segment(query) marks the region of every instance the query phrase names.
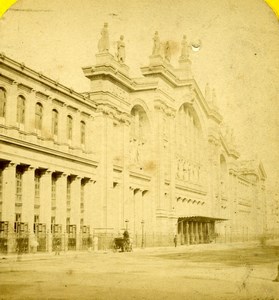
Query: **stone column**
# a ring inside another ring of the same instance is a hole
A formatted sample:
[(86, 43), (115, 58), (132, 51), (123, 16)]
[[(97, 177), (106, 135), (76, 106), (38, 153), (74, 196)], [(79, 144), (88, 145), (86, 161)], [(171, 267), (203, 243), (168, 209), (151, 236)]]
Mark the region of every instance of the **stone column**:
[(95, 190), (95, 181), (91, 179), (90, 179), (86, 185), (85, 194), (87, 206), (87, 209), (85, 209), (85, 214), (89, 224), (92, 232), (93, 232), (94, 228), (100, 228), (102, 224), (102, 215), (100, 212), (100, 199), (98, 195)]
[(56, 223), (62, 225), (62, 232), (65, 232), (66, 230), (66, 214), (67, 210), (66, 207), (66, 203), (67, 179), (67, 174), (64, 174), (64, 173), (59, 176), (57, 176), (57, 184), (56, 203), (56, 208), (57, 206), (56, 213)]
[(47, 242), (47, 251), (50, 252), (52, 251), (52, 245), (51, 224), (51, 200), (52, 178), (52, 173), (50, 170), (46, 170), (41, 174), (40, 183), (40, 214), (41, 222), (46, 224)]
[(34, 211), (35, 189), (35, 183), (34, 179), (35, 173), (35, 168), (33, 167), (28, 167), (23, 171), (22, 184), (22, 221), (28, 223), (29, 241), (29, 249), (31, 243), (34, 239)]
[(46, 224), (46, 229), (49, 233), (50, 232), (51, 228), (51, 198), (52, 178), (52, 171), (48, 170), (46, 170), (41, 174), (40, 183), (40, 216), (41, 222)]
[(194, 244), (194, 237), (193, 226), (193, 222), (191, 222), (193, 221), (189, 222), (190, 228), (190, 244)]
[(186, 222), (186, 244), (189, 245), (190, 244), (189, 229), (189, 222)]
[(3, 171), (3, 193), (2, 214), (2, 219), (9, 222), (9, 229), (13, 231), (13, 224), (15, 220), (15, 210), (16, 188), (16, 163), (12, 162), (6, 164), (6, 166)]
[(200, 239), (200, 243), (204, 243), (203, 230), (203, 222), (200, 222), (199, 227), (199, 233)]
[(127, 226), (129, 226), (129, 229), (133, 231), (134, 234), (135, 232), (134, 211), (135, 211), (134, 194), (134, 188), (130, 187), (129, 190), (129, 197), (127, 205), (127, 209), (126, 220), (128, 221)]
[(15, 248), (14, 221), (15, 223), (15, 211), (16, 189), (16, 164), (15, 162), (11, 162), (9, 163), (8, 163), (3, 171), (3, 192), (2, 215), (2, 219), (9, 222), (8, 237), (8, 250), (7, 248), (8, 253), (12, 252)]
[(70, 214), (71, 224), (77, 225), (76, 226), (76, 250), (79, 250), (80, 245), (79, 240), (80, 242), (80, 205), (81, 185), (81, 177), (77, 176), (72, 180), (71, 185), (71, 210)]
[(22, 182), (22, 204), (23, 202), (22, 211), (22, 218), (23, 222), (27, 222), (28, 224), (28, 229), (30, 233), (33, 233), (34, 215), (34, 207), (35, 187), (35, 183), (34, 179), (35, 173), (35, 168), (33, 167), (27, 167), (23, 173)]
[(134, 192), (134, 225), (135, 231), (137, 234), (141, 233), (141, 229), (142, 213), (142, 191), (139, 189), (135, 189)]
[(113, 147), (112, 139), (113, 121), (113, 116), (114, 112), (108, 107), (100, 105), (99, 110), (99, 114), (95, 118), (96, 127), (98, 144), (96, 150), (100, 156), (98, 171), (98, 195), (100, 205), (98, 209), (99, 212), (101, 207), (102, 225), (100, 229), (106, 233), (108, 229), (112, 228), (113, 224), (112, 220), (114, 217), (112, 206), (113, 178), (113, 167), (112, 163)]
[(122, 126), (122, 152), (123, 170), (122, 187), (121, 185), (122, 191), (122, 199), (121, 206), (122, 204), (121, 212), (122, 224), (122, 228), (126, 227), (125, 219), (126, 220), (130, 221), (129, 207), (130, 197), (129, 174), (130, 154), (129, 150), (130, 148), (130, 144), (129, 140), (130, 136), (130, 121), (127, 119), (123, 119)]

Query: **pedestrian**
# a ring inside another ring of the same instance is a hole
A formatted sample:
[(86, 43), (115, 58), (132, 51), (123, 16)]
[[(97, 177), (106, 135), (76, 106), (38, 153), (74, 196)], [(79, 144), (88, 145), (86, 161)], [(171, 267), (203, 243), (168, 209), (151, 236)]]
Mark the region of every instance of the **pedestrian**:
[(177, 246), (177, 235), (175, 235), (174, 238), (174, 244), (176, 248)]

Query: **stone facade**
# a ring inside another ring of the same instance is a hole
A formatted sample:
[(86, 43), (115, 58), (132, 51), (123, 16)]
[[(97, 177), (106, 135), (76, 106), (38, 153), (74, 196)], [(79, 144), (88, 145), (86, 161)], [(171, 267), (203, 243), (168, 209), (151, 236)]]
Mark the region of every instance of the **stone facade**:
[(121, 60), (114, 57), (107, 50), (96, 54), (96, 65), (82, 68), (84, 73), (91, 83), (89, 92), (81, 94), (3, 55), (0, 59), (0, 212), (2, 246), (10, 253), (18, 247), (7, 236), (17, 236), (21, 232), (28, 234), (28, 243), (35, 238), (40, 244), (40, 237), (46, 236), (45, 252), (63, 244), (65, 249), (80, 249), (90, 245), (89, 238), (97, 235), (106, 247), (113, 237), (128, 229), (137, 245), (165, 245), (173, 243), (173, 235), (178, 234), (178, 243), (203, 243), (217, 239), (226, 241), (245, 240), (261, 235), (265, 228), (266, 217), (265, 184), (266, 175), (262, 164), (251, 161), (240, 161), (232, 130), (225, 125), (216, 105), (215, 93), (207, 86), (203, 94), (193, 77), (191, 70), (191, 62), (188, 55), (180, 56), (178, 69), (170, 65), (170, 57), (163, 58), (159, 52), (152, 55), (148, 66), (141, 68), (143, 78), (130, 78), (128, 66)]

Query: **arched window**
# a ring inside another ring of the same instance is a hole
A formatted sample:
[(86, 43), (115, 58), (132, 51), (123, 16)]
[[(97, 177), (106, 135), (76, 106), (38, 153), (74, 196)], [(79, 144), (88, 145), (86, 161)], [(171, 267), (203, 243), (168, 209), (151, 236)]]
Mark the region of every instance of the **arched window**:
[(197, 114), (193, 107), (185, 103), (182, 105), (177, 113), (176, 120), (176, 150), (177, 168), (177, 172), (176, 177), (181, 180), (185, 181), (196, 182), (200, 182), (202, 178), (201, 179), (201, 175), (203, 164), (203, 139), (201, 125)]
[(35, 112), (35, 127), (37, 130), (41, 130), (42, 129), (42, 125), (43, 111), (43, 107), (41, 103), (36, 103)]
[(58, 111), (54, 109), (52, 111), (52, 135), (57, 136), (58, 134)]
[(85, 137), (86, 125), (84, 121), (81, 121), (80, 124), (80, 139), (81, 145), (85, 145)]
[(25, 99), (21, 94), (19, 97), (18, 95), (17, 102), (17, 123), (20, 124), (24, 124), (25, 120)]
[(72, 140), (73, 124), (73, 119), (69, 114), (67, 117), (67, 138), (68, 140)]
[(0, 117), (4, 117), (3, 118), (5, 117), (6, 109), (6, 92), (4, 88), (0, 88)]

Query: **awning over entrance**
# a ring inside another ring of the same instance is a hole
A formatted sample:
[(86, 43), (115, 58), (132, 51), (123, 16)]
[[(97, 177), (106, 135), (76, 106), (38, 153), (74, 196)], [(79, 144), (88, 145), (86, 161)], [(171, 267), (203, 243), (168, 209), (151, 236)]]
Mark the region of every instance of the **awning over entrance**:
[(178, 218), (178, 222), (184, 222), (182, 221), (191, 222), (206, 222), (221, 221), (225, 221), (229, 219), (220, 218), (216, 217), (198, 216), (188, 216), (186, 217), (180, 217)]

